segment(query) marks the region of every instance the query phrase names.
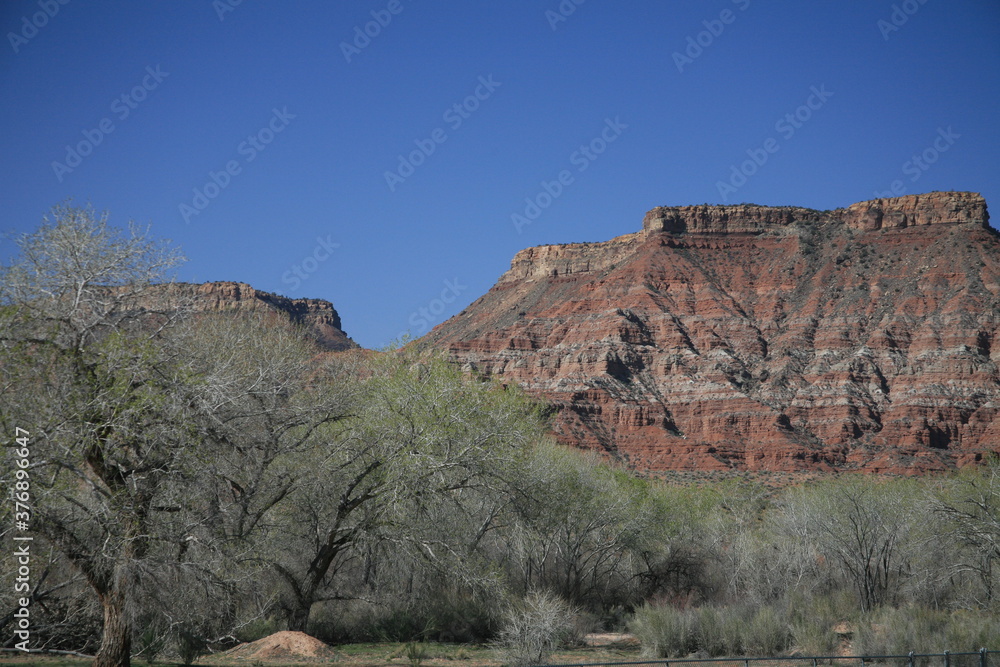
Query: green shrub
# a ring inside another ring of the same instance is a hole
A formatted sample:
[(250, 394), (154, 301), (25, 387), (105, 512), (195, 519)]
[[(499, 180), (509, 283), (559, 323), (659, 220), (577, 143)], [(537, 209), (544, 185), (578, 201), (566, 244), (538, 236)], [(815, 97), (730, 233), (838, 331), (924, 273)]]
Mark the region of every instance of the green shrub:
[(421, 597), (414, 596), (410, 599), (388, 600), (383, 604), (360, 600), (330, 602), (315, 610), (310, 625), (310, 633), (328, 644), (337, 644), (376, 641), (396, 642), (429, 641), (468, 643), (480, 643), (489, 640), (495, 633), (498, 621), (497, 603), (482, 596), (476, 596), (466, 592), (449, 591), (441, 588)]
[(857, 605), (855, 596), (849, 589), (824, 595), (808, 596), (795, 596), (788, 604), (792, 642), (801, 654), (821, 656), (832, 655), (840, 649), (841, 637), (836, 630), (838, 625), (845, 624), (849, 627), (854, 627), (857, 616)]
[(422, 662), (428, 657), (428, 648), (426, 644), (422, 642), (408, 642), (405, 646), (405, 656), (412, 667), (421, 667)]
[(178, 632), (177, 641), (177, 651), (182, 660), (184, 665), (190, 665), (200, 656), (207, 652), (207, 645), (203, 638), (194, 632), (182, 627)]
[(778, 655), (788, 650), (791, 644), (792, 636), (789, 625), (784, 616), (771, 606), (763, 606), (756, 611), (742, 635), (742, 649), (744, 654), (762, 656), (773, 656)]
[(712, 657), (738, 655), (741, 651), (740, 623), (736, 616), (742, 611), (734, 608), (709, 606), (698, 609), (696, 632), (697, 644), (696, 648)]
[(310, 623), (310, 631), (313, 636), (329, 644), (368, 642), (399, 642), (424, 641), (433, 637), (434, 631), (433, 619), (426, 613), (417, 611), (411, 606), (394, 606), (388, 608), (362, 601), (348, 601), (340, 604), (323, 606)]
[(870, 655), (903, 655), (912, 651), (917, 653), (964, 652), (976, 651), (981, 647), (995, 646), (1000, 638), (1000, 619), (984, 614), (964, 610), (950, 611), (913, 606), (904, 608), (882, 608), (862, 617), (854, 644), (855, 652)]
[(150, 623), (139, 632), (135, 642), (136, 655), (141, 655), (147, 663), (152, 664), (158, 655), (162, 652), (166, 645), (168, 633), (161, 628), (158, 624)]
[(392, 611), (378, 619), (372, 629), (373, 633), (378, 640), (384, 642), (405, 642), (426, 639), (434, 630), (430, 619), (411, 608), (401, 608)]
[(695, 650), (697, 646), (694, 614), (690, 611), (682, 611), (668, 605), (653, 605), (647, 604), (637, 610), (629, 622), (628, 629), (640, 642), (644, 656), (651, 658), (673, 658), (686, 656)]
[(926, 614), (914, 613), (914, 610), (904, 610), (888, 607), (883, 607), (862, 615), (855, 637), (853, 647), (855, 652), (865, 655), (904, 655), (912, 651), (917, 651), (934, 643), (933, 635), (922, 636), (916, 631), (917, 625), (928, 625)]
[(1000, 646), (1000, 619), (994, 616), (963, 610), (953, 612), (952, 618), (945, 632), (945, 641), (951, 652), (972, 652), (984, 647), (988, 648)]
[(646, 605), (636, 612), (629, 626), (630, 631), (640, 640), (645, 657), (676, 658), (699, 652), (714, 657), (748, 655), (770, 656), (786, 652), (791, 645), (792, 634), (783, 614), (770, 605), (756, 608), (743, 605), (709, 606), (681, 611), (669, 606), (656, 606)]
[(973, 652), (984, 646), (1000, 646), (1000, 618), (977, 612), (936, 610), (920, 606), (901, 608), (884, 607), (860, 616), (853, 615), (850, 596), (834, 594), (797, 600), (786, 614), (780, 607), (768, 605), (756, 608), (743, 605), (713, 606), (682, 610), (666, 605), (644, 605), (633, 616), (627, 628), (639, 639), (645, 658), (679, 658), (698, 652), (712, 657), (759, 656), (775, 656), (787, 653), (793, 646), (804, 655), (831, 655), (840, 649), (841, 638), (836, 627), (845, 623), (854, 629), (851, 653), (866, 655), (905, 655), (909, 653)]

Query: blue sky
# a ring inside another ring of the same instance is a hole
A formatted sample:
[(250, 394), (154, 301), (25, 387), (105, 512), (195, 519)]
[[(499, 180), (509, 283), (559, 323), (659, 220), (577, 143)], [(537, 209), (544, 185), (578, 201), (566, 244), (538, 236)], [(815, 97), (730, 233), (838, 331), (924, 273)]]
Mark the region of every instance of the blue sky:
[[(540, 244), (604, 240), (639, 229), (644, 211), (659, 205), (745, 202), (830, 209), (893, 191), (972, 190), (1000, 203), (997, 160), (1000, 155), (1000, 4), (994, 0), (854, 1), (726, 0), (678, 1), (540, 0), (473, 1), (379, 0), (321, 2), (206, 0), (183, 2), (7, 0), (0, 5), (0, 197), (0, 229), (14, 233), (33, 230), (50, 207), (68, 199), (110, 212), (112, 222), (138, 221), (180, 246), (189, 260), (176, 274), (183, 281), (235, 280), (292, 297), (319, 297), (335, 303), (348, 334), (366, 347), (381, 347), (406, 330), (419, 336), (487, 291), (521, 248)], [(9, 256), (14, 243), (0, 238), (0, 255)]]

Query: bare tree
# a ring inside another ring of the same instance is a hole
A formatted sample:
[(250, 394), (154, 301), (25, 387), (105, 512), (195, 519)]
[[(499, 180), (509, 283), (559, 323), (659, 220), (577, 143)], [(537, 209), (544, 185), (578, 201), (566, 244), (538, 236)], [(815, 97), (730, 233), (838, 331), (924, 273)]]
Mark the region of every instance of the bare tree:
[(881, 605), (895, 601), (912, 573), (913, 559), (923, 537), (919, 528), (921, 495), (913, 484), (906, 480), (877, 480), (861, 477), (855, 477), (816, 484), (790, 492), (785, 501), (786, 511), (798, 518), (800, 531), (805, 528), (819, 551), (826, 559), (839, 564), (858, 595), (862, 611), (870, 611)]
[(529, 594), (522, 599), (509, 604), (505, 611), (502, 626), (494, 643), (494, 649), (503, 663), (512, 667), (525, 667), (544, 664), (561, 644), (573, 631), (575, 610), (563, 600), (548, 592), (535, 592)]
[(165, 625), (207, 643), (269, 613), (274, 601), (264, 581), (274, 575), (261, 551), (269, 542), (281, 539), (275, 533), (275, 516), (297, 517), (297, 509), (290, 505), (299, 487), (311, 477), (312, 454), (325, 444), (325, 427), (345, 417), (358, 380), (354, 356), (320, 352), (305, 332), (276, 315), (217, 313), (200, 315), (186, 327), (176, 330), (173, 344), (184, 350), (183, 371), (189, 381), (179, 388), (191, 412), (186, 428), (196, 449), (197, 467), (182, 470), (184, 483), (164, 489), (164, 500), (179, 511), (162, 516), (157, 525), (165, 551), (148, 578), (160, 584), (143, 589), (147, 606), (161, 611)]
[(0, 331), (3, 401), (0, 413), (7, 430), (20, 426), (31, 433), (33, 508), (32, 527), (46, 537), (82, 572), (100, 600), (104, 619), (103, 639), (95, 663), (98, 667), (129, 664), (132, 594), (137, 573), (135, 564), (146, 556), (150, 543), (149, 526), (158, 490), (185, 455), (186, 437), (178, 427), (185, 407), (170, 397), (175, 377), (171, 355), (155, 343), (174, 322), (174, 316), (143, 312), (138, 303), (149, 286), (180, 259), (176, 252), (151, 241), (134, 227), (126, 234), (115, 230), (92, 210), (59, 206), (36, 233), (20, 238), (21, 259), (3, 269), (0, 298), (4, 307)]
[(316, 433), (343, 416), (343, 383), (338, 383), (336, 367), (287, 322), (262, 320), (260, 316), (192, 316), (170, 287), (155, 284), (180, 256), (134, 228), (118, 232), (92, 210), (60, 206), (37, 232), (20, 239), (21, 257), (3, 271), (0, 286), (0, 421), (11, 433), (17, 425), (31, 432), (32, 530), (47, 539), (84, 576), (101, 604), (104, 623), (96, 666), (129, 665), (135, 619), (156, 612), (167, 626), (180, 628), (216, 615), (216, 628), (239, 623), (240, 582), (248, 583), (253, 541), (266, 531), (262, 519), (288, 496), (298, 477), (297, 456), (315, 446)]
[(964, 548), (958, 558), (952, 557), (950, 561), (956, 574), (972, 572), (981, 584), (970, 594), (981, 594), (980, 605), (990, 606), (996, 598), (997, 564), (1000, 560), (1000, 459), (993, 456), (984, 467), (964, 470), (940, 490), (935, 496), (933, 508), (945, 519), (945, 530)]

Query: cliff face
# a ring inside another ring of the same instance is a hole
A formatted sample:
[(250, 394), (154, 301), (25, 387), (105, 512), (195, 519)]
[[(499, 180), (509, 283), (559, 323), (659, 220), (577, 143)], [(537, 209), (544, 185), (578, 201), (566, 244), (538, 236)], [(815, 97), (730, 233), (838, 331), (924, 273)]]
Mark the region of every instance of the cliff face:
[(516, 381), (556, 406), (555, 431), (563, 442), (606, 451), (639, 469), (865, 470), (875, 472), (918, 472), (965, 464), (1000, 448), (1000, 239), (989, 226), (985, 202), (974, 193), (935, 193), (864, 202), (832, 211), (754, 205), (659, 207), (646, 214), (642, 231), (605, 242), (531, 248), (517, 253), (509, 270), (487, 294), (424, 338), (472, 368)]
[(169, 285), (172, 297), (180, 297), (190, 302), (195, 310), (209, 312), (233, 310), (258, 312), (264, 311), (281, 313), (292, 322), (304, 326), (313, 334), (320, 345), (328, 350), (345, 350), (359, 347), (341, 328), (341, 319), (331, 303), (320, 299), (293, 299), (255, 289), (248, 284), (235, 282), (211, 282), (202, 284), (176, 283)]

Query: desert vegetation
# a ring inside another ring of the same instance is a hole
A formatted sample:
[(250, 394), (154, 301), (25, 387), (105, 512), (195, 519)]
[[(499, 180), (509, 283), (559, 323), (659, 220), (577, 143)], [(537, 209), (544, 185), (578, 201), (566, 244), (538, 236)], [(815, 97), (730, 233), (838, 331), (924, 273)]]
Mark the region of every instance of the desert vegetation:
[[(199, 313), (158, 286), (181, 257), (139, 230), (118, 231), (92, 210), (62, 206), (36, 233), (20, 239), (20, 256), (0, 274), (0, 420), (5, 436), (3, 487), (30, 481), (31, 578), (28, 592), (0, 587), (0, 617), (5, 638), (11, 638), (22, 596), (29, 597), (33, 646), (96, 653), (99, 666), (127, 665), (132, 658), (168, 654), (186, 659), (283, 630), (301, 630), (331, 644), (377, 640), (408, 642), (436, 641), (492, 643), (512, 665), (542, 662), (551, 650), (596, 629), (631, 630), (651, 656), (835, 653), (849, 640), (856, 652), (966, 651), (1000, 644), (996, 580), (1000, 547), (1000, 464), (994, 461), (950, 475), (908, 479), (846, 475), (783, 488), (742, 480), (679, 484), (639, 478), (595, 455), (568, 450), (546, 440), (546, 411), (515, 387), (467, 374), (437, 355), (409, 348), (324, 354), (297, 328), (265, 315)], [(19, 531), (12, 501), (0, 506), (5, 544)], [(18, 562), (2, 557), (3, 581), (14, 582)], [(14, 460), (29, 459), (26, 478)]]

